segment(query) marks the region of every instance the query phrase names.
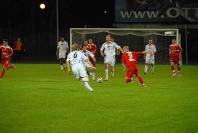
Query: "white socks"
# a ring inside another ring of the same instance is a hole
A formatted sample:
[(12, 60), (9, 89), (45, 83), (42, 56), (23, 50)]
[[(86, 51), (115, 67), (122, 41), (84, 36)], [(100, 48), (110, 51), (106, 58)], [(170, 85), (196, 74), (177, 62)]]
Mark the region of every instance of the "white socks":
[(144, 68), (144, 73), (147, 73), (148, 67), (146, 64)]
[(92, 74), (92, 78), (95, 82), (95, 72), (93, 72)]
[(84, 86), (90, 91), (93, 92), (94, 91), (92, 87), (91, 87), (87, 81), (83, 81)]
[(108, 80), (108, 69), (105, 69), (105, 79)]
[[(147, 73), (148, 69), (148, 65), (145, 65), (144, 69), (144, 73)], [(154, 66), (155, 65), (151, 64), (151, 73), (154, 73)]]

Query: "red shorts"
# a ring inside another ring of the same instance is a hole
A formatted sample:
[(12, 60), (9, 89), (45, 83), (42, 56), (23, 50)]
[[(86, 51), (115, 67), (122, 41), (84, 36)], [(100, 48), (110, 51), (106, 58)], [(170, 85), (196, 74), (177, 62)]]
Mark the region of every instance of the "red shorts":
[(176, 57), (170, 57), (170, 62), (177, 64), (180, 64), (180, 57), (178, 56), (174, 56)]
[(179, 54), (171, 54), (170, 57), (170, 62), (172, 62), (178, 64), (180, 63), (181, 55)]
[(139, 72), (138, 68), (130, 67), (128, 67), (127, 70), (126, 76), (126, 80), (131, 80), (131, 79), (133, 76), (134, 73), (136, 76), (140, 73)]
[(4, 67), (8, 68), (10, 64), (11, 60), (12, 59), (7, 58), (6, 59), (2, 59), (2, 61), (3, 67)]

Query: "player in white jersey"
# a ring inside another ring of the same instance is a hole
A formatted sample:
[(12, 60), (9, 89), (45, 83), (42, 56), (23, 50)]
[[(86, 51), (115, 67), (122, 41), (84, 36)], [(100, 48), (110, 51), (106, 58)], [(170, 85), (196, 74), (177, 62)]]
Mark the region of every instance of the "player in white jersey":
[(151, 39), (147, 42), (149, 43), (145, 46), (145, 51), (146, 53), (144, 57), (145, 57), (145, 61), (144, 74), (146, 74), (148, 69), (149, 64), (151, 67), (151, 72), (154, 73), (154, 67), (155, 61), (155, 57), (154, 57), (156, 52), (156, 48), (155, 45), (154, 45), (152, 40)]
[(65, 59), (66, 61), (66, 56), (68, 49), (68, 44), (64, 39), (64, 37), (61, 37), (59, 42), (58, 42), (56, 54), (57, 56), (58, 61), (59, 59), (61, 70), (62, 70), (66, 68)]
[[(80, 51), (79, 50), (79, 45), (77, 44), (73, 44), (72, 49), (73, 51), (68, 54), (67, 59), (67, 68), (69, 73), (70, 73), (72, 68), (72, 71), (76, 78), (81, 80), (84, 84), (84, 85), (88, 90), (92, 92), (94, 91), (92, 87), (89, 85), (88, 80), (89, 80), (88, 77), (87, 73), (84, 66), (83, 65), (84, 62), (88, 63), (90, 66), (90, 68), (95, 70), (95, 68), (90, 62), (86, 56)], [(71, 65), (71, 70), (70, 68)]]
[[(94, 65), (90, 60), (91, 59), (95, 64), (96, 61), (95, 56), (92, 54), (93, 53), (88, 50), (86, 49), (88, 49), (88, 45), (84, 43), (82, 46), (82, 51), (83, 53), (89, 60), (92, 64), (94, 67)], [(87, 63), (85, 62), (83, 63), (86, 70), (88, 74), (90, 74), (92, 77), (93, 81), (95, 81), (95, 70), (90, 69), (90, 65)]]
[(108, 65), (110, 65), (110, 68), (112, 77), (114, 76), (114, 72), (115, 58), (116, 53), (115, 50), (117, 49), (121, 51), (123, 54), (123, 51), (121, 47), (115, 43), (111, 41), (111, 35), (109, 34), (107, 35), (106, 36), (106, 42), (102, 44), (102, 47), (100, 49), (101, 54), (104, 58), (105, 70), (105, 80), (108, 80)]

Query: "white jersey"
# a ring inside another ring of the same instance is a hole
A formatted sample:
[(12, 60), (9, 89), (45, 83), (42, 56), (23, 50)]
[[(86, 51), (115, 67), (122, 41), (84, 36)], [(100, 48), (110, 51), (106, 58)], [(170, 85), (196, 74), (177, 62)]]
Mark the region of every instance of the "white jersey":
[(59, 58), (66, 58), (66, 54), (68, 49), (68, 43), (65, 41), (59, 41), (57, 47), (59, 49), (58, 53), (59, 51)]
[(70, 62), (72, 69), (72, 71), (76, 78), (78, 79), (82, 78), (87, 77), (87, 73), (83, 64), (84, 63), (86, 59), (89, 59), (80, 51), (75, 50), (75, 51), (70, 52), (67, 57), (67, 61)]
[(154, 55), (156, 51), (156, 49), (155, 45), (151, 44), (152, 45), (148, 44), (145, 46), (146, 58), (154, 59)]
[(71, 65), (80, 64), (78, 63), (83, 64), (81, 63), (85, 62), (86, 59), (89, 59), (80, 51), (75, 50), (75, 51), (70, 52), (67, 57), (67, 61), (69, 61)]
[(103, 42), (101, 49), (100, 47), (100, 51), (104, 51), (105, 56), (115, 56), (116, 54), (115, 49), (116, 51), (116, 47), (118, 49), (122, 48), (114, 42), (110, 42), (110, 43), (105, 42), (104, 44)]

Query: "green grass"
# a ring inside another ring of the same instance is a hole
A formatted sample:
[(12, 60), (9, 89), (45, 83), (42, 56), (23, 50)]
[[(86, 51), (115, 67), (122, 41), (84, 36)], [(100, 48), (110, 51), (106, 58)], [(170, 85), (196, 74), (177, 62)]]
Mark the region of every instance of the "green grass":
[[(182, 77), (171, 77), (170, 69), (170, 65), (156, 65), (156, 71), (154, 74), (148, 73), (147, 75), (143, 75), (143, 66), (140, 64), (140, 71), (147, 85), (146, 88), (141, 87), (136, 78), (134, 83), (125, 84), (124, 74), (122, 71), (121, 65), (116, 65), (115, 78), (100, 84), (90, 81), (91, 86), (96, 90), (94, 93), (90, 93), (86, 88), (84, 88), (81, 82), (66, 74), (60, 70), (58, 64), (18, 64), (16, 70), (10, 70), (0, 82), (0, 133), (198, 133), (198, 66), (183, 66), (182, 69), (183, 70)], [(103, 65), (98, 65), (97, 70), (97, 74), (100, 76), (104, 75), (103, 72)]]

